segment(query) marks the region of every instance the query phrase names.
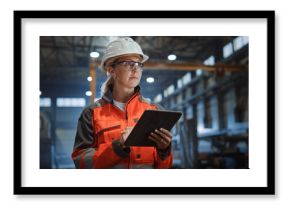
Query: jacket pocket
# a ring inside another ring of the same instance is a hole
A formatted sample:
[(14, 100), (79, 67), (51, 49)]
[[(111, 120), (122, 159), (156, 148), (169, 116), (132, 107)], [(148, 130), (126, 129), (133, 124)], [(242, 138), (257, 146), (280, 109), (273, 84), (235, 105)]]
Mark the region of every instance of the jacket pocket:
[(134, 156), (134, 163), (137, 164), (146, 164), (153, 165), (154, 163), (154, 148), (152, 147), (134, 147), (131, 149), (133, 149), (132, 153)]
[(103, 124), (102, 128), (98, 130), (95, 134), (94, 142), (94, 146), (97, 146), (99, 144), (108, 142), (112, 141), (117, 138), (120, 134), (121, 128), (121, 123), (116, 123), (114, 124), (106, 122), (106, 123)]

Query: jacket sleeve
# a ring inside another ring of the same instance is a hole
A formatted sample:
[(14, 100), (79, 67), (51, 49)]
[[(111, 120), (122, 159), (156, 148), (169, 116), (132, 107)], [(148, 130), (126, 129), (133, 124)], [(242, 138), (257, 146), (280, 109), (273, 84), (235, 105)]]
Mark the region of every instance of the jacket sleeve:
[(154, 167), (158, 169), (167, 169), (172, 167), (173, 159), (173, 151), (171, 145), (165, 150), (162, 150), (156, 149), (155, 156), (155, 162)]
[(78, 122), (73, 151), (72, 158), (75, 164), (76, 168), (83, 168), (87, 169), (94, 168), (110, 168), (119, 163), (122, 159), (130, 157), (129, 156), (130, 149), (122, 149), (119, 145), (118, 141), (109, 142), (100, 144), (97, 146), (95, 140), (97, 140), (94, 131), (92, 118), (93, 114), (93, 110), (90, 108), (85, 108), (80, 117)]
[[(163, 169), (171, 168), (172, 167), (173, 159), (173, 150), (171, 144), (170, 145), (166, 150), (162, 150), (156, 149), (155, 154), (155, 163), (154, 167), (156, 168)], [(160, 104), (154, 103), (153, 104), (157, 110), (165, 110)]]

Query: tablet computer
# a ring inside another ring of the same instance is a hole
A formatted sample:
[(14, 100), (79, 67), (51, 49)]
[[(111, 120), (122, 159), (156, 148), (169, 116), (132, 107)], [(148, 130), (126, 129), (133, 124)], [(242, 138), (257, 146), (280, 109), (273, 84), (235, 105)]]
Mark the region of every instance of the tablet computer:
[(182, 113), (181, 112), (162, 110), (163, 111), (157, 110), (146, 110), (141, 117), (132, 130), (130, 134), (126, 140), (124, 144), (126, 146), (156, 146), (156, 143), (151, 140), (148, 138), (150, 133), (154, 131), (156, 129), (162, 128), (166, 129), (170, 131), (179, 119), (181, 117)]

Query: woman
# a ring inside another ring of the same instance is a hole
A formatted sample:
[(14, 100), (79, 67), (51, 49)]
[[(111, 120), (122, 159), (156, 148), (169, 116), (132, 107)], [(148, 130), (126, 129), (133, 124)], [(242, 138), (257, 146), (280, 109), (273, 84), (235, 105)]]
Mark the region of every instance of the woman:
[(162, 109), (159, 105), (151, 103), (151, 101), (141, 96), (139, 84), (141, 79), (143, 63), (148, 60), (148, 56), (144, 55), (142, 49), (133, 39), (127, 37), (121, 38), (110, 43), (105, 51), (101, 64), (101, 68), (107, 73), (108, 77), (107, 81), (102, 85), (102, 98), (92, 105), (84, 109), (79, 119), (75, 141), (74, 148), (72, 155), (76, 168), (170, 168), (172, 165), (172, 154), (171, 143), (172, 135), (169, 131), (162, 128), (151, 133), (148, 138), (156, 143), (157, 147), (126, 147), (124, 144), (132, 129), (145, 110), (149, 109), (153, 110)]

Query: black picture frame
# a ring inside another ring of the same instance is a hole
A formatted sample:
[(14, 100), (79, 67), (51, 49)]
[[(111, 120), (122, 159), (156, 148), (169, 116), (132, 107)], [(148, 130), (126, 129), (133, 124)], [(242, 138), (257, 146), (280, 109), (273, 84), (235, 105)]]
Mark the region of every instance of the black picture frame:
[[(252, 195), (271, 195), (275, 194), (275, 11), (14, 11), (14, 195), (23, 195), (40, 194), (45, 195), (49, 194), (60, 195), (89, 195), (121, 195), (191, 195), (215, 195), (219, 194), (228, 195), (239, 195), (243, 194)], [(251, 18), (256, 19), (265, 19), (267, 22), (267, 186), (263, 187), (169, 187), (24, 187), (22, 184), (22, 171), (23, 161), (21, 160), (22, 152), (22, 116), (22, 75), (24, 71), (22, 69), (22, 55), (21, 51), (22, 45), (22, 19), (35, 19), (39, 19), (78, 18), (82, 19), (91, 18), (132, 18), (136, 19), (149, 18), (174, 18), (181, 19), (190, 18), (221, 19), (247, 19)]]

